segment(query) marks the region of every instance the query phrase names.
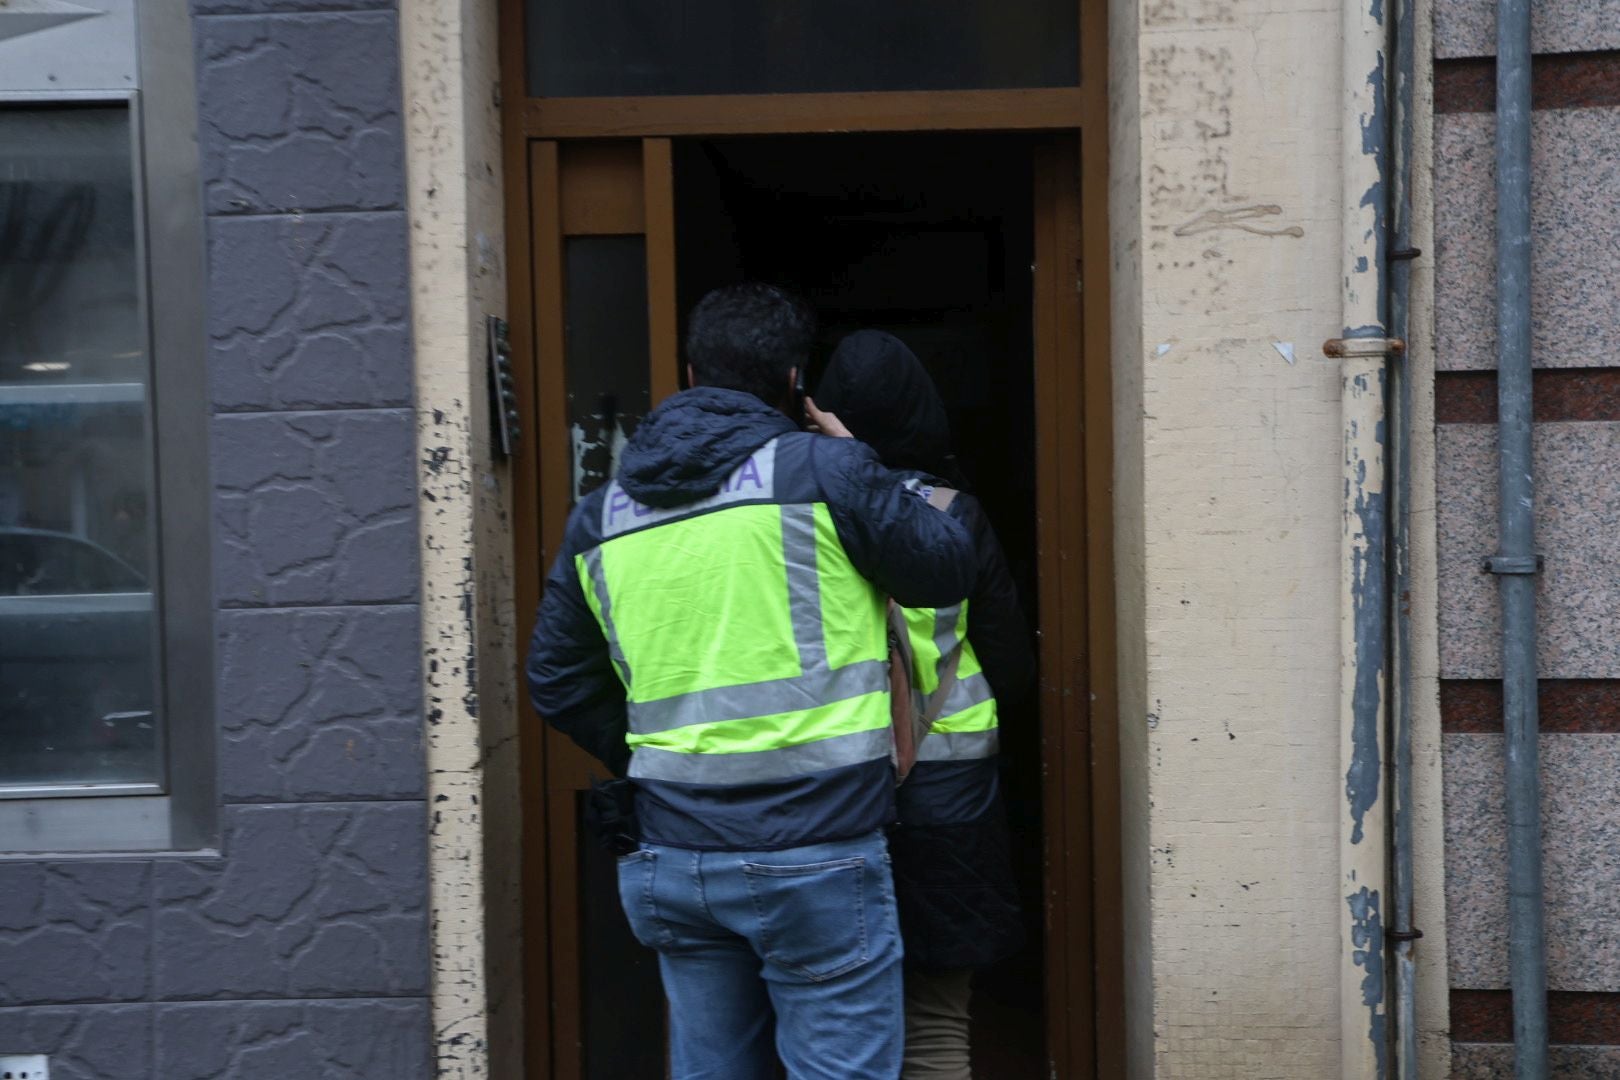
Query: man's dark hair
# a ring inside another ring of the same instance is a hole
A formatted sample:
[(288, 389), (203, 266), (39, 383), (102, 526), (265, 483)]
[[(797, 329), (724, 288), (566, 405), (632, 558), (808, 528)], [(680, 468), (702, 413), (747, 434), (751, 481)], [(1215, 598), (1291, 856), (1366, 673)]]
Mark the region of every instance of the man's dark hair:
[(717, 288), (706, 295), (691, 312), (686, 337), (686, 352), (699, 384), (747, 392), (774, 406), (781, 404), (787, 393), (787, 374), (794, 366), (804, 372), (815, 331), (813, 316), (807, 306), (780, 288), (760, 283), (748, 283)]

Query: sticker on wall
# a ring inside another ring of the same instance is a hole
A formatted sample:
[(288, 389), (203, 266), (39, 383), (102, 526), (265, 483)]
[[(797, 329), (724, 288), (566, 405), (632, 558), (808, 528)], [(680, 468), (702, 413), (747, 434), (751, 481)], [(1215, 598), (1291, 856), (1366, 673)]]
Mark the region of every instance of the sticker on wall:
[(0, 1054), (0, 1080), (49, 1080), (49, 1068), (47, 1055), (40, 1054), (32, 1055), (12, 1055)]

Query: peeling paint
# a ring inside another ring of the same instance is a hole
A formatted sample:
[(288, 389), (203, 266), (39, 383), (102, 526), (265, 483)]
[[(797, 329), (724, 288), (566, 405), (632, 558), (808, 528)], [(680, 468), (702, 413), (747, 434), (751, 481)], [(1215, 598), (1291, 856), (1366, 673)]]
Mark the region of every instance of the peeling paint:
[(457, 5), (428, 0), (403, 0), (399, 7), (404, 99), (407, 103), (406, 167), (411, 225), (410, 270), (420, 484), (425, 512), (421, 518), (423, 672), (428, 766), (432, 1008), (438, 1078), (474, 1080), (521, 1073), (518, 861), (507, 856), (515, 845), (517, 811), (515, 756), (516, 702), (510, 666), (498, 661), (514, 647), (508, 484), (489, 447), (483, 314), (504, 311), (505, 294), (498, 111), (488, 95), (498, 54), (495, 5)]
[[(1345, 793), (1354, 827), (1349, 842), (1356, 845), (1364, 842), (1364, 818), (1379, 798), (1382, 769), (1379, 736), (1385, 674), (1384, 633), (1386, 583), (1387, 497), (1382, 488), (1382, 462), (1387, 428), (1381, 414), (1372, 436), (1376, 479), (1369, 485), (1368, 461), (1357, 444), (1360, 431), (1353, 422), (1347, 434), (1347, 465), (1350, 469), (1346, 524), (1352, 551), (1351, 580), (1352, 617), (1355, 625), (1352, 756), (1345, 778)], [(1374, 393), (1383, 401), (1388, 378), (1381, 366), (1375, 375), (1363, 372), (1353, 376), (1357, 396)]]
[[(1383, 934), (1378, 900), (1387, 872), (1387, 799), (1382, 789), (1388, 633), (1388, 498), (1386, 482), (1388, 359), (1377, 352), (1363, 356), (1348, 348), (1343, 353), (1341, 400), (1344, 445), (1341, 613), (1340, 764), (1344, 779), (1340, 840), (1341, 885), (1349, 903), (1348, 920), (1341, 925), (1340, 1016), (1342, 1076), (1386, 1076), (1388, 1060)], [(1342, 164), (1343, 322), (1345, 339), (1387, 338), (1386, 294), (1389, 142), (1386, 43), (1382, 0), (1371, 0), (1371, 7), (1349, 2), (1342, 9)]]
[(1378, 1080), (1388, 1076), (1388, 1017), (1384, 1007), (1385, 967), (1384, 935), (1379, 892), (1364, 886), (1346, 897), (1351, 928), (1350, 941), (1353, 963), (1365, 972), (1361, 985), (1361, 1004), (1368, 1013), (1368, 1040), (1375, 1049)]
[(1359, 117), (1362, 153), (1369, 159), (1374, 171), (1372, 180), (1361, 196), (1359, 207), (1372, 213), (1365, 238), (1372, 248), (1372, 267), (1365, 255), (1358, 258), (1356, 268), (1358, 275), (1371, 273), (1373, 281), (1368, 287), (1375, 290), (1375, 304), (1382, 320), (1384, 301), (1382, 281), (1387, 268), (1388, 229), (1386, 225), (1388, 210), (1387, 177), (1390, 165), (1387, 132), (1389, 110), (1385, 54), (1380, 50), (1375, 67), (1367, 75), (1367, 90), (1370, 97), (1370, 108)]

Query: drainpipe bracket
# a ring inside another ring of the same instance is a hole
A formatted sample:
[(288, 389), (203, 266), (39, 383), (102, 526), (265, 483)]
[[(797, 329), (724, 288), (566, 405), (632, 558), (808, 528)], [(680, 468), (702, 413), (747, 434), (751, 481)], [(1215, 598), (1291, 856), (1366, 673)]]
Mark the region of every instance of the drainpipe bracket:
[(1385, 937), (1396, 943), (1405, 942), (1414, 942), (1424, 937), (1423, 932), (1416, 928), (1405, 931), (1391, 929), (1385, 931)]
[(1501, 575), (1534, 575), (1544, 570), (1544, 559), (1542, 555), (1519, 556), (1499, 555), (1486, 557), (1482, 563), (1482, 572)]
[(1386, 356), (1391, 354), (1400, 355), (1406, 351), (1405, 339), (1395, 338), (1367, 337), (1351, 337), (1326, 340), (1321, 348), (1325, 356), (1339, 358)]

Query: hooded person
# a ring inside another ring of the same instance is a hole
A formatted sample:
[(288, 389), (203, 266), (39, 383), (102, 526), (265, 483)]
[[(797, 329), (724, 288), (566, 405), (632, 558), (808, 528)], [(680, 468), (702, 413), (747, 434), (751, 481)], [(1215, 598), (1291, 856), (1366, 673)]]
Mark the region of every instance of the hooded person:
[(903, 1025), (900, 941), (884, 829), (894, 818), (886, 596), (914, 605), (958, 604), (975, 578), (973, 537), (959, 520), (937, 510), (862, 443), (799, 431), (797, 387), (813, 335), (803, 308), (769, 285), (716, 289), (693, 310), (686, 341), (691, 386), (652, 410), (628, 441), (616, 477), (575, 506), (542, 599), (526, 669), (538, 713), (629, 782), (615, 820), (620, 898), (633, 934), (657, 953), (668, 1004), (671, 1076), (765, 1080), (776, 1075), (778, 1054), (792, 1080), (891, 1080), (901, 1068)]
[[(999, 789), (997, 707), (1025, 697), (1034, 682), (1034, 653), (1004, 555), (981, 504), (972, 496), (952, 453), (947, 413), (936, 387), (918, 358), (897, 337), (865, 329), (841, 340), (816, 388), (815, 404), (877, 453), (886, 466), (906, 471), (920, 491), (952, 487), (947, 511), (974, 536), (976, 573), (966, 601), (951, 608), (905, 612), (914, 662), (913, 694), (935, 695), (933, 728), (919, 745), (916, 764), (898, 790), (899, 824), (889, 836), (905, 951), (907, 1028), (903, 1076), (908, 1080), (970, 1077), (968, 1011), (972, 971), (1010, 956), (1022, 945), (1023, 931)], [(962, 644), (947, 678), (932, 678), (931, 664), (944, 669), (956, 641)]]

